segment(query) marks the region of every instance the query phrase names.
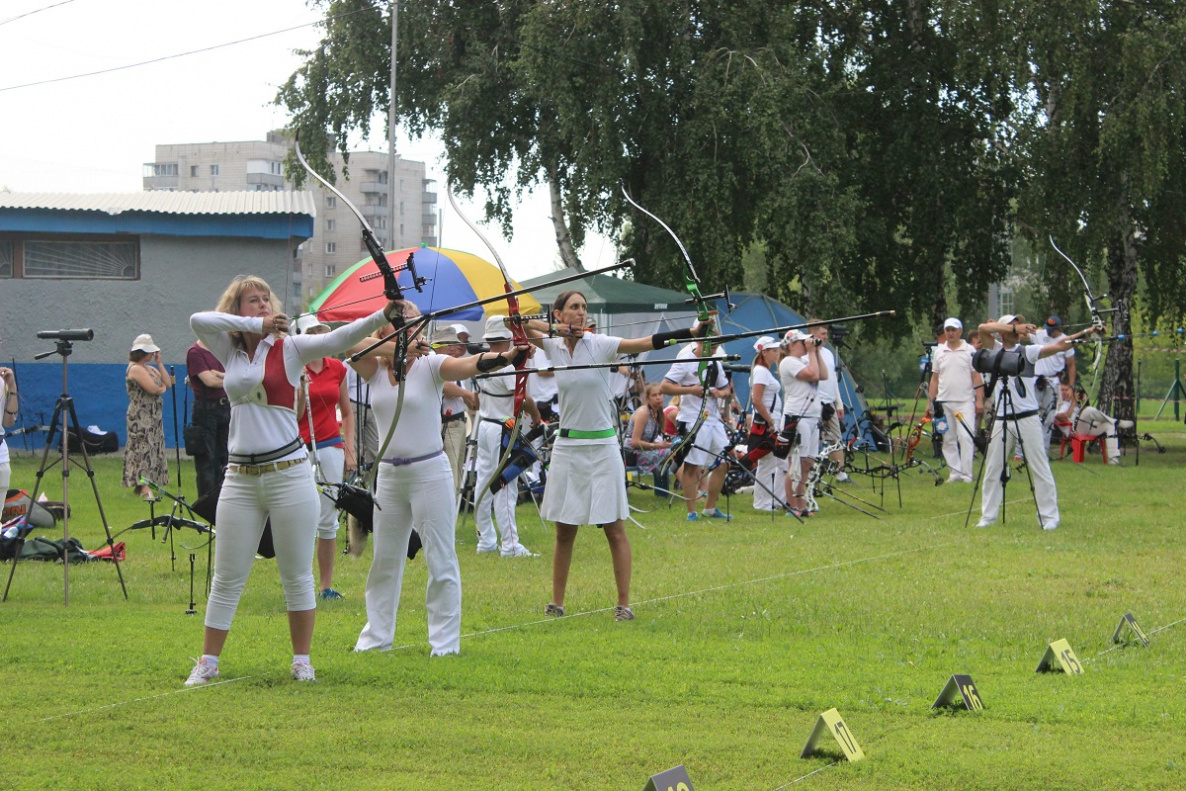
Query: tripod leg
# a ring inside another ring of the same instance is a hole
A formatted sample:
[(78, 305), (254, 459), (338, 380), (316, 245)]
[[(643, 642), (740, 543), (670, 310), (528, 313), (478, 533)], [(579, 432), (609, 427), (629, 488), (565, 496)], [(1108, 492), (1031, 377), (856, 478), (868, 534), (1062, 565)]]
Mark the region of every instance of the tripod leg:
[[(94, 470), (87, 452), (85, 442), (79, 442), (83, 459), (83, 467), (86, 471), (95, 499), (101, 523), (105, 532), (107, 545), (111, 551), (111, 557), (116, 569), (121, 588), (127, 601), (128, 597), (126, 585), (118, 557), (114, 550), (114, 542), (108, 522), (106, 518), (95, 476)], [(80, 437), (84, 435), (74, 407), (73, 400), (65, 396), (71, 422)], [(63, 459), (63, 466), (67, 463), (68, 459)]]

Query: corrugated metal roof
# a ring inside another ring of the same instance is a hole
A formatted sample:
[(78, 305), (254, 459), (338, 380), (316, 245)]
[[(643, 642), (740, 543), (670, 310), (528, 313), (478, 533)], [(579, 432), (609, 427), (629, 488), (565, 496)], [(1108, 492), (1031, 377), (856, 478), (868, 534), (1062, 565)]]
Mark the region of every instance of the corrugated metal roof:
[(185, 192), (181, 191), (144, 191), (133, 193), (67, 194), (57, 193), (0, 193), (0, 209), (31, 209), (73, 211), (94, 211), (117, 215), (127, 212), (145, 212), (165, 214), (205, 215), (283, 214), (303, 214), (316, 217), (316, 203), (313, 193), (306, 191)]

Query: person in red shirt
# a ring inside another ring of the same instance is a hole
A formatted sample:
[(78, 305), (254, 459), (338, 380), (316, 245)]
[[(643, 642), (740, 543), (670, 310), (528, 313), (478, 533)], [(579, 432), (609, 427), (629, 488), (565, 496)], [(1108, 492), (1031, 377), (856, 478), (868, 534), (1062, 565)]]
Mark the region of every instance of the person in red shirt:
[[(313, 468), (316, 480), (323, 483), (340, 483), (348, 473), (357, 468), (354, 444), (354, 418), (346, 385), (346, 367), (340, 360), (326, 357), (308, 363), (305, 367), (311, 410), (298, 409), (298, 423), (302, 440), (318, 460)], [(334, 566), (337, 550), (338, 512), (334, 500), (323, 491), (320, 496), (320, 512), (317, 525), (316, 553), (319, 576), (320, 599), (343, 599), (342, 593), (333, 589)], [(313, 313), (299, 317), (296, 323), (297, 334), (321, 334), (329, 331), (331, 327), (321, 322)], [(340, 410), (341, 424), (337, 418)]]

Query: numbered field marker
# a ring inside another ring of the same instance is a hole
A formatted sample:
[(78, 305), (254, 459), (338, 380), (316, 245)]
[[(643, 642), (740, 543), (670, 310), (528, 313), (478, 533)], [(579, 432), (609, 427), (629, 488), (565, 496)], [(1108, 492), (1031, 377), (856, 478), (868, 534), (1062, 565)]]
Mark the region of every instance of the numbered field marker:
[(1126, 624), (1132, 632), (1144, 647), (1148, 647), (1150, 642), (1148, 637), (1137, 623), (1131, 612), (1124, 615), (1120, 621), (1113, 635), (1112, 639), (1114, 643), (1126, 642), (1120, 635)]
[(1082, 674), (1083, 670), (1073, 650), (1066, 639), (1060, 639), (1049, 644), (1035, 672), (1055, 671), (1054, 663), (1057, 662), (1063, 672), (1072, 675)]
[(800, 757), (806, 758), (814, 754), (817, 750), (819, 740), (825, 732), (830, 733), (840, 746), (847, 760), (854, 762), (865, 757), (859, 745), (836, 709), (832, 708), (819, 715)]
[(683, 764), (650, 777), (643, 791), (693, 791), (692, 783)]
[(978, 691), (970, 675), (962, 674), (953, 674), (947, 682), (931, 707), (933, 709), (949, 706), (955, 701), (958, 695), (962, 700), (965, 708), (970, 711), (978, 711), (983, 710), (984, 706)]

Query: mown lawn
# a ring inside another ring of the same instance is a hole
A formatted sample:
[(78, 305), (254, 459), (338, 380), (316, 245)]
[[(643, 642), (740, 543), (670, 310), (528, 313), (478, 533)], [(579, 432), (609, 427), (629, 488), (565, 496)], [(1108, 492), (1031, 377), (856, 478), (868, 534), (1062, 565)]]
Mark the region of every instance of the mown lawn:
[[(205, 555), (193, 530), (178, 534), (175, 572), (168, 546), (142, 529), (126, 533), (128, 602), (110, 564), (71, 567), (69, 607), (63, 607), (61, 566), (19, 564), (8, 603), (0, 604), (0, 788), (641, 789), (651, 774), (683, 762), (697, 789), (849, 788), (906, 789), (1183, 788), (1186, 784), (1186, 707), (1183, 703), (1186, 591), (1180, 514), (1186, 437), (1158, 425), (1166, 455), (1143, 451), (1140, 466), (1056, 463), (1063, 527), (1040, 532), (1023, 475), (1009, 487), (1006, 524), (987, 529), (964, 528), (971, 487), (933, 486), (929, 475), (904, 474), (902, 509), (891, 487), (880, 522), (825, 500), (823, 514), (804, 523), (754, 513), (745, 498), (732, 498), (733, 523), (691, 523), (650, 493), (631, 491), (646, 530), (633, 528), (635, 622), (612, 620), (613, 583), (605, 541), (591, 528), (579, 538), (567, 603), (569, 618), (543, 620), (550, 591), (551, 539), (530, 505), (519, 509), (522, 541), (542, 557), (521, 560), (475, 555), (471, 520), (458, 534), (464, 596), (462, 656), (429, 660), (425, 634), (423, 558), (409, 563), (395, 651), (357, 655), (350, 650), (364, 619), (362, 592), (369, 560), (340, 559), (337, 582), (348, 598), (321, 606), (313, 649), (319, 682), (298, 686), (287, 677), (291, 652), (275, 565), (259, 561), (222, 659), (222, 685), (186, 690), (181, 686), (200, 647)], [(818, 713), (836, 706), (868, 757), (859, 763), (798, 757)], [(105, 511), (114, 530), (146, 517), (148, 508), (119, 486), (119, 461), (103, 458), (95, 463)], [(101, 545), (102, 532), (86, 476), (71, 475), (72, 529), (89, 549)], [(952, 673), (971, 674), (986, 705), (981, 712), (931, 712), (930, 705)], [(1080, 677), (1033, 672), (1047, 644), (1066, 637), (1085, 669)], [(1110, 637), (1123, 613), (1132, 611), (1152, 643), (1114, 648)], [(188, 616), (189, 553), (195, 547), (199, 615)], [(34, 461), (15, 463), (14, 482), (30, 487)], [(45, 478), (51, 498), (61, 490), (56, 470)], [(851, 490), (879, 502), (865, 478)]]

